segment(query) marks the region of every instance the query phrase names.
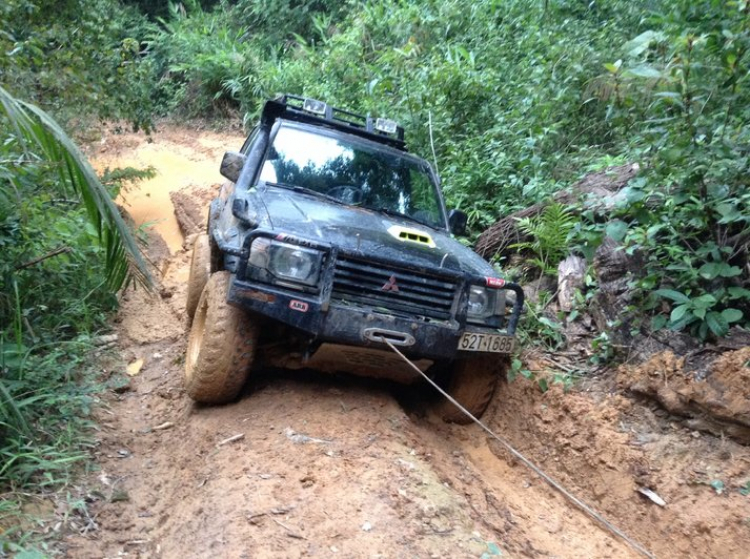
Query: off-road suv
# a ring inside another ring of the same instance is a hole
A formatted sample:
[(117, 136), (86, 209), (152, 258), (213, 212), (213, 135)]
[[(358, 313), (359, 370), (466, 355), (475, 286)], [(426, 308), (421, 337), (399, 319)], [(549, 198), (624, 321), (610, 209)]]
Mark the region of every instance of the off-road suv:
[[(186, 385), (189, 395), (199, 402), (224, 403), (238, 396), (250, 370), (259, 367), (305, 368), (383, 377), (408, 384), (421, 377), (385, 344), (388, 340), (430, 377), (438, 379), (457, 400), (478, 417), (486, 408), (514, 347), (514, 332), (523, 304), (523, 289), (500, 278), (489, 264), (450, 236), (464, 233), (467, 218), (461, 211), (446, 211), (436, 174), (427, 162), (408, 153), (402, 128), (392, 121), (360, 116), (315, 100), (286, 95), (265, 104), (260, 121), (239, 151), (225, 153), (220, 172), (229, 180), (209, 208), (208, 234), (196, 238), (192, 257), (186, 311), (192, 322), (186, 359)], [(447, 421), (464, 421), (465, 416), (448, 402), (440, 412)]]

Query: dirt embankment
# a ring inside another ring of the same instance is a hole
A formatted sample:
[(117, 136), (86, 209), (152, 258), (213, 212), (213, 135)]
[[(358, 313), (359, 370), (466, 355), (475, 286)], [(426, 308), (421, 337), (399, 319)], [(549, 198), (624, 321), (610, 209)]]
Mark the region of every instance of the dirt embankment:
[[(633, 557), (635, 553), (580, 512), (475, 427), (446, 426), (430, 415), (429, 402), (408, 396), (399, 403), (386, 383), (303, 373), (256, 374), (239, 401), (228, 406), (199, 407), (187, 399), (181, 383), (185, 344), (184, 288), (189, 256), (173, 216), (172, 204), (190, 200), (203, 211), (221, 179), (215, 171), (224, 148), (236, 149), (242, 138), (170, 128), (155, 135), (153, 144), (133, 135), (106, 136), (96, 156), (99, 166), (154, 165), (161, 174), (137, 193), (147, 207), (136, 221), (158, 219), (166, 244), (153, 237), (151, 254), (162, 274), (159, 296), (133, 290), (124, 295), (117, 325), (127, 385), (110, 394), (99, 416), (101, 427), (96, 456), (100, 469), (81, 491), (88, 500), (87, 512), (65, 517), (63, 547), (69, 557), (340, 557), (556, 557)], [(555, 388), (543, 395), (533, 383), (521, 380), (503, 386), (485, 417), (490, 425), (561, 482), (660, 557), (746, 557), (750, 544), (750, 498), (739, 492), (750, 479), (748, 449), (731, 441), (689, 430), (659, 408), (635, 402), (620, 395), (612, 379), (589, 380), (581, 391), (565, 394)], [(650, 488), (667, 502), (662, 508), (636, 491)], [(198, 167), (201, 173), (177, 172)], [(134, 209), (134, 197), (125, 201)]]

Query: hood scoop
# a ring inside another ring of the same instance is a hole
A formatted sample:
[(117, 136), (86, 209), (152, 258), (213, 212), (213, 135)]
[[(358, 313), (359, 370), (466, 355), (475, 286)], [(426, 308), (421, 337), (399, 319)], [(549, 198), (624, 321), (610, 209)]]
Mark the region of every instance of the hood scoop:
[(436, 245), (429, 233), (418, 229), (405, 227), (398, 225), (393, 225), (388, 229), (388, 233), (397, 239), (403, 242), (416, 244), (435, 249)]

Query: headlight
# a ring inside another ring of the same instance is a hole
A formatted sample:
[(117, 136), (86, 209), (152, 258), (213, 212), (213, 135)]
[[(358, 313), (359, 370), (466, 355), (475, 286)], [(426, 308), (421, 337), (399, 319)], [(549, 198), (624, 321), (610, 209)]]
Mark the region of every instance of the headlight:
[(469, 292), (469, 296), (467, 312), (468, 316), (472, 318), (484, 318), (487, 316), (491, 315), (494, 309), (490, 304), (491, 294), (486, 288), (479, 286), (471, 286)]
[(469, 291), (469, 295), (467, 309), (467, 319), (472, 322), (478, 322), (482, 323), (493, 316), (501, 316), (505, 314), (505, 291), (493, 289), (488, 289), (482, 286), (476, 285), (471, 285)]
[(316, 250), (276, 241), (261, 237), (254, 240), (251, 246), (248, 264), (258, 268), (265, 269), (276, 278), (283, 281), (298, 283), (313, 286), (317, 285), (321, 268), (323, 252)]

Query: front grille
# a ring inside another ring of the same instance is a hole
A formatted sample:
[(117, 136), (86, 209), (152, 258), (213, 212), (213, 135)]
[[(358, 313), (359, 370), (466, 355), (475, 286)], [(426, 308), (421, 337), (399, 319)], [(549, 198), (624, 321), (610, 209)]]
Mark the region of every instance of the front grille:
[[(440, 278), (425, 274), (358, 260), (338, 258), (335, 265), (332, 294), (331, 299), (345, 303), (369, 306), (375, 309), (381, 308), (396, 314), (427, 317), (435, 319), (446, 320), (451, 318), (451, 310), (458, 286), (458, 282), (449, 278)], [(397, 287), (397, 291), (392, 288), (383, 290), (384, 286), (394, 283)]]

